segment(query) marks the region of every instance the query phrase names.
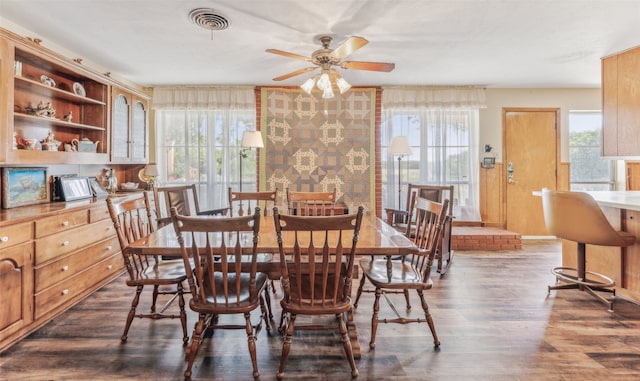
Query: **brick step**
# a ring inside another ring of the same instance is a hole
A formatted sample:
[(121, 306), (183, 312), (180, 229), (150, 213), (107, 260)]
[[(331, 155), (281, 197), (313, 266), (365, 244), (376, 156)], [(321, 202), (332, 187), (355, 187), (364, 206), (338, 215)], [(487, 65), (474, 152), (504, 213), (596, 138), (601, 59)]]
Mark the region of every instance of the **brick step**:
[(521, 236), (520, 234), (497, 228), (489, 227), (461, 226), (452, 226), (451, 247), (452, 250), (522, 250), (522, 245)]

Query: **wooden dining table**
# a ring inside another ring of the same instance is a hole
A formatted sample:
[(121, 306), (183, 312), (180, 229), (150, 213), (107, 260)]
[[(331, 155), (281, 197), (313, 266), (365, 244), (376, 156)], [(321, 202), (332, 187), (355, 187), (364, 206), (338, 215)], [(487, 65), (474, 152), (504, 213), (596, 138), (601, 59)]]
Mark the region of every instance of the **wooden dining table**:
[[(364, 215), (356, 248), (356, 255), (367, 255), (382, 256), (389, 259), (394, 256), (418, 253), (418, 248), (406, 237), (381, 219), (373, 215)], [(181, 257), (181, 249), (173, 225), (167, 225), (157, 230), (145, 237), (132, 243), (128, 249), (141, 254), (161, 255), (165, 257)], [(261, 253), (274, 255), (279, 253), (277, 238), (273, 216), (261, 216), (258, 243), (258, 252)], [(361, 352), (353, 316), (350, 315), (346, 318), (355, 358), (360, 358)], [(279, 260), (259, 261), (259, 271), (267, 273), (271, 279), (277, 279), (279, 275)], [(293, 233), (283, 231), (283, 245), (290, 248), (293, 244)], [(244, 245), (248, 253), (252, 248), (252, 236), (248, 234), (242, 240), (246, 240)], [(342, 238), (345, 249), (351, 247), (352, 235), (346, 234)], [(190, 246), (191, 242), (185, 242), (185, 245)]]

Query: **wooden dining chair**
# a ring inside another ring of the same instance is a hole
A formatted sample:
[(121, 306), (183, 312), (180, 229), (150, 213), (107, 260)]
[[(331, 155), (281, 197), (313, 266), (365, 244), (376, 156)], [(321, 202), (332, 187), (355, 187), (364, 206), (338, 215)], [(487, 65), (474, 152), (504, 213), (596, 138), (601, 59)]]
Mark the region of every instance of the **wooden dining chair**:
[[(260, 224), (260, 212), (258, 207), (253, 215), (238, 217), (195, 217), (179, 215), (177, 208), (172, 207), (171, 212), (173, 224), (180, 247), (192, 297), (189, 303), (190, 309), (198, 313), (198, 319), (193, 332), (187, 355), (188, 364), (184, 374), (186, 380), (191, 378), (193, 364), (202, 340), (205, 329), (244, 329), (247, 335), (249, 351), (253, 368), (253, 377), (259, 377), (256, 353), (255, 336), (261, 328), (263, 318), (268, 330), (269, 324), (264, 301), (262, 295), (268, 280), (266, 275), (257, 271), (257, 248)], [(220, 315), (242, 314), (245, 320), (244, 324), (221, 324)], [(259, 306), (261, 310), (261, 320), (256, 325), (251, 322), (251, 313)]]
[[(235, 215), (242, 216), (249, 213), (256, 207), (260, 208), (266, 217), (271, 209), (271, 212), (277, 201), (277, 196), (278, 190), (270, 191), (246, 192), (234, 192), (230, 186), (228, 189), (229, 211), (230, 217)], [(270, 280), (271, 289), (274, 294), (277, 294), (275, 283), (281, 277), (279, 273), (268, 273)], [(273, 319), (271, 299), (267, 289), (265, 292), (265, 299), (267, 306), (269, 318)], [(260, 253), (258, 261), (272, 262), (273, 258), (272, 254)]]
[[(120, 245), (128, 277), (125, 284), (136, 289), (127, 318), (124, 331), (120, 339), (125, 342), (134, 317), (155, 319), (170, 318), (179, 318), (182, 324), (183, 340), (185, 346), (189, 339), (186, 326), (187, 320), (185, 308), (183, 283), (187, 278), (182, 260), (164, 260), (158, 255), (140, 255), (130, 247), (130, 243), (145, 237), (154, 230), (149, 197), (145, 191), (143, 197), (134, 199), (123, 198), (118, 200), (111, 198), (107, 198), (108, 209), (114, 225)], [(141, 295), (146, 285), (152, 288), (152, 296), (150, 313), (138, 313), (137, 309)], [(180, 311), (178, 315), (166, 313), (167, 308), (177, 299)], [(172, 295), (158, 311), (156, 305), (159, 295)]]
[(352, 377), (359, 376), (345, 322), (345, 315), (352, 315), (352, 307), (350, 294), (356, 247), (364, 208), (360, 205), (357, 214), (334, 216), (299, 216), (280, 214), (275, 208), (274, 219), (280, 256), (280, 263), (284, 296), (281, 301), (282, 315), (280, 330), (285, 332), (282, 354), (277, 378), (282, 380), (295, 329), (336, 329), (335, 325), (317, 325), (295, 326), (297, 315), (335, 315), (338, 329), (351, 370)]
[(335, 188), (329, 192), (304, 192), (290, 191), (288, 187), (286, 190), (286, 195), (289, 212), (289, 214), (304, 216), (323, 216), (334, 215), (335, 207), (337, 201)]
[[(359, 301), (362, 293), (375, 293), (375, 289), (368, 289), (364, 287), (367, 277), (364, 275), (360, 277), (360, 282), (357, 290), (356, 297), (354, 303), (354, 308), (358, 308)], [(402, 293), (405, 298), (407, 312), (411, 309), (410, 297), (408, 288), (402, 290), (387, 290), (387, 294), (392, 293)], [(413, 214), (415, 209), (416, 193), (409, 193), (410, 200), (408, 209), (409, 213), (407, 217), (409, 220), (413, 220)], [(397, 256), (389, 258), (390, 261), (401, 261), (405, 260), (405, 256)], [(404, 234), (410, 239), (412, 239), (410, 232), (407, 230)], [(374, 257), (369, 256), (373, 261)]]
[(173, 185), (153, 188), (154, 200), (157, 226), (161, 227), (171, 223), (170, 208), (176, 207), (180, 215), (194, 216), (197, 215), (224, 215), (228, 213), (228, 208), (223, 208), (208, 210), (201, 210), (198, 199), (197, 189), (195, 184), (186, 184), (184, 185)]
[(390, 208), (385, 208), (386, 219), (387, 223), (408, 236), (411, 235), (416, 223), (409, 217), (411, 196), (421, 197), (433, 201), (441, 203), (445, 200), (449, 200), (449, 206), (443, 231), (443, 237), (438, 247), (438, 252), (436, 256), (437, 262), (437, 272), (444, 276), (452, 263), (454, 252), (451, 248), (451, 238), (453, 221), (454, 193), (454, 185), (434, 185), (408, 184), (407, 201), (407, 206), (405, 210), (401, 210)]
[[(427, 322), (433, 337), (435, 347), (439, 347), (440, 342), (437, 336), (434, 323), (424, 296), (424, 291), (432, 288), (431, 271), (436, 254), (436, 248), (441, 238), (449, 201), (439, 203), (418, 197), (415, 202), (415, 233), (412, 239), (416, 245), (420, 249), (419, 253), (406, 256), (403, 260), (373, 259), (369, 257), (362, 258), (359, 263), (364, 275), (375, 288), (375, 297), (373, 309), (370, 348), (374, 350), (377, 329), (379, 323), (398, 323), (402, 324)], [(397, 318), (379, 318), (380, 304), (380, 297), (388, 291), (396, 291), (398, 290), (416, 290), (421, 302), (424, 313), (424, 318), (412, 318), (400, 315), (390, 301), (391, 307)]]
[(241, 216), (250, 214), (255, 207), (260, 207), (266, 217), (271, 210), (276, 206), (278, 190), (270, 191), (246, 192), (239, 192), (233, 191), (231, 187), (228, 188), (229, 211), (229, 215), (232, 216), (236, 215)]

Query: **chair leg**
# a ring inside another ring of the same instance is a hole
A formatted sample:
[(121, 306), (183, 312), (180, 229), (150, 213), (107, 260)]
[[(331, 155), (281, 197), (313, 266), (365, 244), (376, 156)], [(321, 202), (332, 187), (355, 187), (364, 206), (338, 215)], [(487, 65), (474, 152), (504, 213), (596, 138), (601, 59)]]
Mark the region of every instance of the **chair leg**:
[[(261, 296), (259, 301), (260, 303), (261, 316), (265, 323), (266, 330), (270, 333), (271, 327), (268, 315), (267, 309), (265, 306), (265, 301), (268, 297), (268, 287), (264, 289), (265, 293)], [(257, 326), (259, 327), (261, 323)]]
[(294, 326), (296, 315), (294, 314), (290, 314), (289, 323), (288, 321), (286, 333), (284, 340), (279, 369), (277, 375), (276, 375), (279, 380), (284, 377), (284, 371), (288, 358), (289, 353), (291, 348), (292, 336), (294, 332)]
[(362, 273), (361, 277), (354, 304), (353, 305), (354, 308), (357, 308), (359, 300), (363, 291), (366, 276), (363, 274)]
[(380, 288), (376, 288), (375, 293), (375, 297), (373, 309), (372, 321), (371, 336), (369, 345), (370, 349), (375, 349), (375, 339), (378, 326), (378, 322), (380, 303), (380, 298), (382, 294), (382, 290)]
[(206, 325), (207, 315), (201, 313), (195, 327), (191, 340), (188, 351), (187, 358), (188, 363), (187, 368), (184, 373), (185, 380), (189, 380), (191, 379), (193, 363), (201, 342), (202, 338), (202, 334), (204, 330)]
[(407, 289), (403, 290), (403, 291), (406, 302), (406, 309), (407, 311), (411, 310), (411, 306), (410, 302), (409, 291), (410, 290)]
[(129, 311), (125, 325), (124, 331), (121, 337), (121, 342), (126, 342), (128, 337), (128, 332), (136, 313), (136, 309), (139, 302), (140, 296), (144, 286), (140, 285), (136, 287), (136, 292), (132, 301), (130, 310)]
[(246, 331), (249, 351), (252, 363), (253, 369), (253, 377), (258, 378), (260, 374), (258, 369), (256, 352), (255, 337), (253, 333), (253, 329), (249, 312), (244, 314), (246, 323)]
[(265, 288), (263, 293), (267, 308), (268, 312), (268, 317), (270, 320), (274, 318), (273, 317), (271, 302), (271, 298), (269, 292), (269, 286), (265, 287)]
[(431, 314), (430, 314), (428, 305), (425, 300), (423, 291), (418, 288), (417, 292), (420, 298), (423, 310), (424, 310), (426, 320), (432, 334), (434, 341), (434, 345), (437, 349), (440, 345), (440, 342), (437, 336), (434, 323)]
[(156, 305), (159, 292), (159, 286), (157, 285), (155, 285), (153, 289), (152, 303), (151, 306), (151, 312), (155, 312), (156, 310)]
[(187, 317), (185, 307), (184, 294), (184, 290), (183, 285), (181, 282), (177, 284), (178, 301), (180, 312), (180, 319), (183, 331), (183, 345), (188, 345), (189, 337), (187, 333)]
[(353, 349), (351, 343), (345, 323), (343, 314), (340, 313), (336, 315), (338, 322), (339, 327), (339, 331), (341, 335), (344, 349), (352, 371), (352, 377), (358, 377), (359, 373), (358, 369), (356, 367), (353, 353)]

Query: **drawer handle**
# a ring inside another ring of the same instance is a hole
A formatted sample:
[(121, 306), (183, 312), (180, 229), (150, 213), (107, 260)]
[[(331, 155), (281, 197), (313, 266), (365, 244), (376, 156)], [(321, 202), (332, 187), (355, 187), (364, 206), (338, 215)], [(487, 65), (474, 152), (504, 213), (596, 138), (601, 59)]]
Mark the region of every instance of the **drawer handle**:
[(64, 241), (62, 244), (62, 246), (69, 246), (70, 242), (68, 241)]
[(63, 291), (62, 289), (61, 295), (67, 295), (69, 291), (68, 289), (64, 289)]
[(69, 222), (67, 221), (63, 221), (61, 225), (65, 227), (68, 226), (69, 226)]
[(67, 265), (63, 266), (61, 269), (64, 273), (64, 271), (68, 271), (69, 270), (69, 266)]
[(0, 239), (1, 242), (7, 242), (9, 241), (9, 237), (7, 236), (2, 236)]
[(107, 268), (109, 270), (111, 270), (113, 267), (113, 265), (108, 265)]
[(110, 251), (114, 248), (112, 247), (114, 246), (111, 245), (107, 246), (106, 250), (109, 251)]

